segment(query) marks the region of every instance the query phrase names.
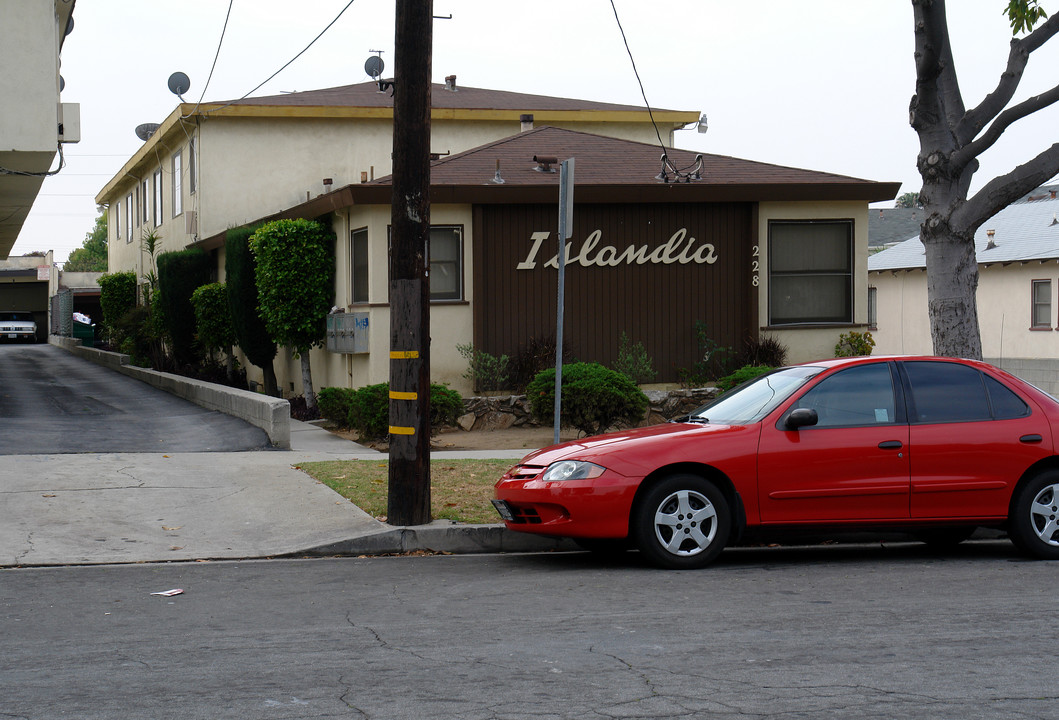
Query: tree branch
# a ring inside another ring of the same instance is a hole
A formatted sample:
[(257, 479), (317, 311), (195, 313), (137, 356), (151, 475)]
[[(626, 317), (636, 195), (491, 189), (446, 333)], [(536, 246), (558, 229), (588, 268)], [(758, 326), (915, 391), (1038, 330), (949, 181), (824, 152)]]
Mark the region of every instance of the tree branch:
[(961, 146), (971, 142), (981, 131), (989, 121), (1000, 113), (1014, 95), (1022, 78), (1030, 54), (1059, 32), (1059, 15), (1052, 17), (1025, 38), (1011, 41), (1007, 65), (995, 89), (985, 97), (978, 106), (967, 112), (956, 127), (958, 141)]
[(948, 30), (944, 0), (912, 0), (915, 24), (916, 95), (912, 102), (910, 124), (918, 131), (941, 122), (943, 115), (947, 129), (952, 130), (963, 116), (965, 109), (954, 64)]
[(949, 226), (974, 232), (983, 223), (998, 212), (1029, 192), (1045, 183), (1059, 172), (1059, 143), (1056, 143), (1027, 162), (1015, 168), (1005, 175), (994, 178), (952, 213)]
[(999, 115), (984, 135), (973, 142), (965, 145), (953, 156), (953, 165), (961, 165), (970, 159), (980, 155), (997, 141), (1008, 127), (1017, 121), (1035, 112), (1051, 105), (1059, 101), (1059, 84), (1046, 92), (1028, 99), (1010, 108)]

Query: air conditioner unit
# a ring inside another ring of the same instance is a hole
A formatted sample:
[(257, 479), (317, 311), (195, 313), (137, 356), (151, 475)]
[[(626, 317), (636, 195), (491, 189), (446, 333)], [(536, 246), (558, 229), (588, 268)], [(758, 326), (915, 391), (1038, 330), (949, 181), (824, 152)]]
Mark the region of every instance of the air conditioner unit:
[(197, 236), (198, 231), (197, 226), (197, 211), (187, 211), (184, 213), (185, 221), (185, 234), (190, 235)]

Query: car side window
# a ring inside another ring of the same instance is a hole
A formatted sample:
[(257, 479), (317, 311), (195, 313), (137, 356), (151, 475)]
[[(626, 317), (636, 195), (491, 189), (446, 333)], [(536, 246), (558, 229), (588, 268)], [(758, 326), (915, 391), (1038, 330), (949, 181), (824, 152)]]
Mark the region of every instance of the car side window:
[(1023, 400), (1011, 390), (995, 379), (987, 375), (983, 375), (991, 404), (994, 419), (1011, 419), (1024, 417), (1030, 414), (1029, 408)]
[(812, 388), (795, 403), (794, 408), (808, 408), (816, 411), (818, 419), (816, 427), (840, 427), (891, 424), (896, 422), (894, 389), (889, 365), (884, 362), (853, 367), (828, 376)]
[(915, 412), (912, 421), (920, 423), (943, 423), (987, 420), (991, 419), (988, 397), (982, 374), (974, 368), (955, 363), (934, 361), (915, 361), (903, 363), (909, 383)]

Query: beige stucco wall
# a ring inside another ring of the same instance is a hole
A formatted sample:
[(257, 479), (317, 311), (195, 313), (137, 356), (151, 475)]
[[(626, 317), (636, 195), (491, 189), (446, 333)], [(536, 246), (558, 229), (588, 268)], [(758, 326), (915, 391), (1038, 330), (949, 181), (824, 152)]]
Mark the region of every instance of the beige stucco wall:
[(30, 168), (17, 163), (11, 166), (33, 171), (46, 170), (56, 152), (59, 90), (59, 31), (54, 3), (46, 0), (0, 0), (0, 66), (5, 69), (0, 75), (0, 98), (4, 98), (4, 110), (0, 115), (0, 151), (42, 152), (47, 154), (43, 167)]
[[(1050, 280), (1052, 285), (1052, 327), (1056, 328), (1059, 291), (1059, 261), (1021, 263), (981, 266), (977, 299), (983, 354), (986, 358), (1059, 358), (1059, 334), (1054, 330), (1031, 330), (1031, 286), (1033, 280)], [(933, 352), (927, 309), (926, 272), (922, 268), (908, 271), (871, 272), (868, 283), (877, 288), (878, 328), (872, 331), (877, 353), (928, 354)]]
[[(761, 333), (774, 336), (788, 347), (788, 363), (799, 363), (833, 356), (839, 336), (852, 330), (863, 331), (867, 320), (867, 202), (783, 202), (779, 203), (760, 203), (758, 207), (758, 253), (759, 323)], [(786, 328), (769, 326), (768, 287), (768, 222), (774, 220), (824, 220), (829, 219), (852, 219), (854, 236), (854, 326), (831, 326)]]

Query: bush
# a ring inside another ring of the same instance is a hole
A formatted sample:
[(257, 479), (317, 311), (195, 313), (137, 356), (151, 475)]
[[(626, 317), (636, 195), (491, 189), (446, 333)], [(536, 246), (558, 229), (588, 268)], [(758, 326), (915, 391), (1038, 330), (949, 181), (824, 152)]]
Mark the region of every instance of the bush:
[(119, 350), (130, 357), (132, 364), (141, 367), (154, 367), (161, 359), (161, 343), (157, 334), (151, 310), (144, 306), (133, 306), (113, 324), (114, 337), (120, 338)]
[(769, 366), (753, 366), (747, 365), (724, 377), (716, 381), (715, 386), (723, 392), (739, 385), (747, 381), (771, 371), (776, 368)]
[(683, 387), (701, 387), (716, 379), (725, 375), (732, 369), (734, 354), (731, 347), (721, 345), (709, 337), (706, 323), (698, 320), (695, 324), (695, 333), (699, 349), (702, 354), (701, 359), (688, 368), (683, 368), (678, 371), (680, 383)]
[(839, 341), (835, 347), (835, 357), (849, 357), (866, 356), (871, 355), (875, 342), (870, 332), (860, 333), (852, 331), (848, 334), (840, 334)]
[(209, 353), (220, 351), (230, 354), (236, 340), (232, 322), (226, 285), (220, 282), (200, 286), (190, 295), (195, 316), (198, 341)]
[(350, 415), (355, 390), (351, 388), (329, 387), (323, 387), (318, 394), (317, 399), (320, 416), (340, 427), (347, 428), (351, 426)]
[(647, 353), (642, 343), (631, 344), (624, 330), (620, 337), (618, 357), (614, 364), (613, 369), (625, 375), (637, 385), (650, 382), (657, 376), (652, 359)]
[(767, 335), (758, 337), (751, 337), (746, 340), (742, 357), (742, 366), (760, 366), (781, 367), (786, 365), (788, 348), (774, 336)]
[[(634, 425), (642, 420), (648, 407), (647, 397), (627, 376), (596, 363), (574, 363), (563, 367), (562, 380), (562, 403), (560, 411), (560, 425), (575, 428), (586, 435), (595, 435), (617, 424)], [(537, 421), (547, 424), (554, 416), (555, 369), (551, 368), (539, 373), (526, 389), (532, 412)]]
[[(524, 345), (520, 345), (516, 352), (512, 355), (508, 367), (508, 378), (511, 389), (517, 393), (524, 393), (529, 385), (540, 372), (548, 368), (554, 368), (556, 357), (556, 342), (554, 337), (546, 338), (531, 337)], [(564, 363), (571, 361), (572, 356), (568, 346), (564, 339), (563, 358)]]
[(198, 357), (195, 342), (195, 313), (191, 300), (193, 292), (199, 287), (209, 282), (210, 266), (210, 256), (199, 249), (163, 253), (157, 258), (158, 272), (158, 295), (155, 302), (172, 345), (173, 359), (178, 367), (196, 364)]
[(469, 344), (456, 345), (456, 350), (469, 362), (469, 369), (461, 376), (471, 381), (473, 389), (477, 391), (496, 391), (504, 389), (507, 381), (509, 359), (507, 355), (502, 355), (498, 358), (488, 353), (475, 349), (473, 345)]
[(116, 328), (118, 321), (136, 305), (136, 290), (137, 280), (134, 272), (129, 271), (102, 275), (98, 281), (101, 291), (100, 300), (106, 334), (111, 343), (120, 346), (124, 338)]
[[(348, 426), (357, 432), (361, 439), (368, 440), (385, 439), (389, 433), (389, 383), (382, 383), (348, 391)], [(462, 396), (457, 392), (441, 384), (433, 383), (430, 388), (430, 430), (433, 435), (444, 425), (453, 424), (464, 411)], [(346, 402), (344, 398), (339, 397), (335, 399), (336, 406)], [(341, 390), (337, 388), (326, 388), (320, 392), (322, 397), (324, 391)], [(321, 413), (328, 418), (326, 414), (321, 408)]]

